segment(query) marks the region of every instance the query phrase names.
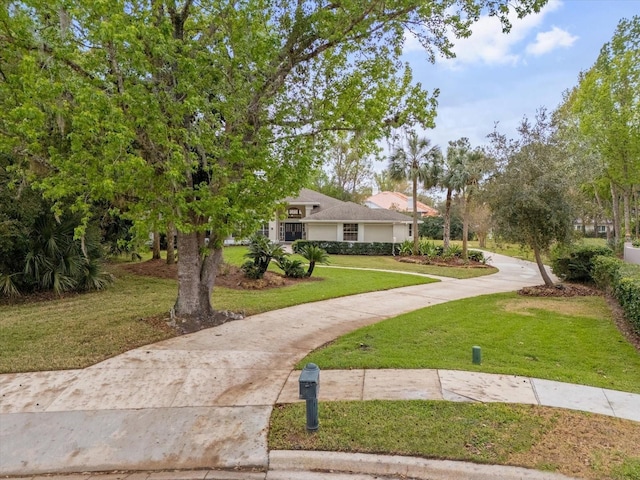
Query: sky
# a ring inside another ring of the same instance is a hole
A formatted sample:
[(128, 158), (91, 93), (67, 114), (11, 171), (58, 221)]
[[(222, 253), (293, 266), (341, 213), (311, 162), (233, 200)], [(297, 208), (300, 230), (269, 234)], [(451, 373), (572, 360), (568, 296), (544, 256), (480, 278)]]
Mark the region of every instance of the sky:
[(440, 89), (435, 129), (425, 131), (424, 135), (445, 152), (448, 142), (464, 136), (469, 138), (472, 146), (481, 146), (488, 143), (487, 136), (498, 121), (498, 130), (511, 138), (516, 138), (516, 128), (524, 116), (533, 118), (537, 109), (543, 106), (552, 111), (561, 103), (563, 92), (577, 84), (579, 72), (589, 69), (594, 63), (602, 46), (611, 39), (620, 19), (640, 15), (640, 0), (550, 0), (539, 14), (528, 16), (521, 20), (514, 19), (511, 33), (503, 34), (498, 20), (483, 16), (472, 28), (474, 33), (468, 39), (454, 40), (456, 59), (437, 58), (434, 64), (429, 63), (424, 53), (410, 36), (406, 37), (403, 58), (412, 66), (415, 81), (430, 91), (436, 87)]

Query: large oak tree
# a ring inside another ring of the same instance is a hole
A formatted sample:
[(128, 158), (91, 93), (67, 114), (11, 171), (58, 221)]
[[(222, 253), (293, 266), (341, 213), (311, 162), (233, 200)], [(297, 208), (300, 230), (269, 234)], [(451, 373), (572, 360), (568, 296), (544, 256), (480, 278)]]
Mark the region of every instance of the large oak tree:
[[(179, 283), (175, 312), (182, 316), (212, 316), (211, 294), (222, 255), (223, 240), (231, 234), (244, 235), (272, 215), (279, 200), (298, 191), (312, 165), (322, 157), (323, 136), (327, 131), (358, 130), (375, 139), (384, 135), (386, 128), (415, 124), (427, 126), (434, 120), (435, 97), (413, 82), (410, 69), (399, 61), (406, 32), (418, 37), (431, 61), (436, 53), (450, 54), (450, 34), (464, 37), (482, 12), (500, 17), (506, 30), (511, 2), (504, 0), (347, 0), (341, 1), (239, 0), (9, 0), (0, 11), (0, 149), (25, 162), (14, 167), (39, 175), (32, 179), (51, 199), (73, 199), (76, 209), (87, 214), (94, 199), (103, 198), (127, 206), (128, 215), (139, 223), (172, 222), (177, 230)], [(519, 17), (539, 10), (547, 0), (521, 0), (513, 4)]]

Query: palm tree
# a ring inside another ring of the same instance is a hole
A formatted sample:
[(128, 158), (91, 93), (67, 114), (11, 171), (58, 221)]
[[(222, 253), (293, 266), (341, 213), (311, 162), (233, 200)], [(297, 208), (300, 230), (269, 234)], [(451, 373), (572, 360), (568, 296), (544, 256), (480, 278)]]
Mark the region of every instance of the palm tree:
[(413, 219), (413, 254), (417, 256), (419, 245), (417, 199), (417, 188), (419, 180), (425, 189), (429, 189), (437, 185), (441, 168), (442, 155), (439, 147), (431, 144), (430, 140), (423, 138), (419, 138), (415, 132), (409, 132), (406, 138), (406, 145), (396, 148), (389, 158), (388, 170), (392, 179), (400, 181), (409, 179), (412, 183)]
[(328, 264), (328, 256), (327, 252), (323, 249), (317, 246), (313, 245), (308, 245), (303, 247), (299, 253), (309, 262), (309, 266), (305, 276), (310, 277), (312, 274), (316, 263)]

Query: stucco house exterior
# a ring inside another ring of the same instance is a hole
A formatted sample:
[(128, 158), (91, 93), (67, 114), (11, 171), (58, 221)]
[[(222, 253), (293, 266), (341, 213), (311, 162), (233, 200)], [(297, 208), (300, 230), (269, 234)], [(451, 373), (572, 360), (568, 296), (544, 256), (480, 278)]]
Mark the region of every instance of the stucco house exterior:
[[(413, 210), (413, 198), (398, 192), (385, 191), (368, 197), (365, 203), (366, 206), (373, 209), (385, 209), (412, 214)], [(438, 216), (439, 214), (437, 210), (419, 201), (418, 200), (417, 205), (418, 213), (420, 217), (429, 217)]]
[(380, 242), (388, 242), (399, 243), (412, 238), (412, 217), (398, 212), (385, 209), (373, 209), (350, 202), (344, 202), (309, 189), (302, 189), (298, 196), (285, 199), (286, 206), (281, 216), (264, 225), (260, 232), (274, 242), (292, 242), (299, 239), (321, 241)]

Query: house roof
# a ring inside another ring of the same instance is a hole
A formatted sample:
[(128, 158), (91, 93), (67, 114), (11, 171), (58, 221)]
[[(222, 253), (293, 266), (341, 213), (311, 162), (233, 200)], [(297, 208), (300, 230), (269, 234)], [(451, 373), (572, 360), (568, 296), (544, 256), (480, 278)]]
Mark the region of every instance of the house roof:
[(349, 222), (372, 223), (411, 223), (412, 219), (407, 215), (394, 211), (383, 209), (373, 209), (350, 202), (344, 202), (338, 201), (339, 203), (327, 207), (305, 218), (301, 219), (301, 223), (314, 222)]
[[(385, 191), (371, 196), (364, 202), (372, 208), (386, 209), (400, 211), (409, 212), (413, 212), (413, 203), (407, 195), (397, 192), (391, 192)], [(417, 212), (424, 216), (438, 216), (439, 214), (437, 210), (419, 201), (417, 203)]]
[(343, 203), (342, 201), (307, 188), (302, 188), (297, 197), (288, 197), (284, 200), (291, 205), (310, 205), (317, 206), (319, 211), (329, 207)]

